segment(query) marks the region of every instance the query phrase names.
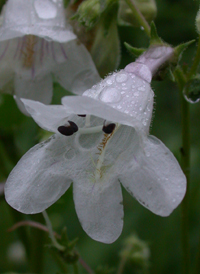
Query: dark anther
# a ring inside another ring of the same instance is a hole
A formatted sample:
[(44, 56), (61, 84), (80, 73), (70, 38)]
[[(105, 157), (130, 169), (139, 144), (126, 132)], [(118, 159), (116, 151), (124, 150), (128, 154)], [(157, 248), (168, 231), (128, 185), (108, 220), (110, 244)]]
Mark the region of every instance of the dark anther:
[(69, 125), (67, 125), (59, 126), (57, 130), (63, 135), (67, 136), (71, 136), (72, 135), (76, 132), (78, 131), (78, 127), (74, 122), (70, 121), (68, 121)]
[(114, 123), (110, 123), (112, 124), (104, 125), (103, 126), (102, 130), (107, 134), (111, 134), (114, 130), (116, 126)]
[(68, 121), (68, 122), (73, 129), (74, 131), (74, 133), (78, 131), (78, 126), (72, 121)]
[(84, 115), (78, 114), (79, 117), (86, 117), (86, 115)]

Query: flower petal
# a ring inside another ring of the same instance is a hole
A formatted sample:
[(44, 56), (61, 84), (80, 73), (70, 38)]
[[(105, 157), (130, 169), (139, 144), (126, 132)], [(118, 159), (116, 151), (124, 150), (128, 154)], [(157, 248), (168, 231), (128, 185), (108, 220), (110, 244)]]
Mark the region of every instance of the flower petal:
[(69, 187), (71, 183), (71, 175), (67, 174), (66, 168), (63, 164), (63, 152), (65, 149), (66, 145), (62, 138), (56, 137), (54, 135), (46, 141), (39, 144), (32, 148), (24, 155), (10, 174), (7, 180), (5, 188), (5, 197), (7, 201), (12, 207), (21, 212), (28, 214), (38, 213), (41, 212), (51, 205), (61, 197)]
[(74, 182), (73, 186), (74, 194), (74, 199), (76, 211), (81, 224), (86, 233), (93, 239), (105, 243), (112, 243), (118, 238), (121, 233), (123, 225), (123, 211), (122, 198), (121, 187), (118, 181), (108, 182), (100, 182), (92, 183), (89, 181), (85, 181), (85, 178), (82, 178), (82, 180), (78, 182)]
[(12, 57), (10, 56), (13, 54), (11, 54), (13, 46), (13, 45), (12, 41), (5, 41), (0, 43), (0, 87), (1, 89), (5, 87), (4, 86), (14, 78), (13, 61)]
[(132, 163), (127, 164), (127, 169), (124, 169), (124, 174), (120, 176), (120, 180), (123, 185), (142, 205), (146, 207), (154, 213), (163, 216), (167, 216), (177, 207), (184, 197), (186, 189), (186, 179), (175, 157), (162, 142), (153, 136), (149, 136), (149, 138), (146, 138), (142, 144), (143, 148), (139, 150), (135, 153), (133, 161), (133, 168), (131, 168)]
[(76, 94), (82, 95), (82, 93), (93, 85), (97, 82), (100, 81), (100, 77), (90, 55), (84, 45), (80, 44), (80, 42), (76, 40), (71, 41), (71, 42), (61, 45), (63, 52), (66, 56), (66, 61), (55, 69), (54, 74), (55, 72), (56, 79), (63, 87), (72, 92)]
[(64, 9), (62, 0), (58, 0), (54, 2), (46, 0), (31, 0), (24, 2), (24, 0), (10, 0), (6, 3), (5, 7), (3, 24), (0, 31), (0, 41), (1, 41), (32, 34), (41, 37), (43, 37), (48, 40), (52, 39), (52, 40), (60, 42), (66, 42), (76, 38), (76, 35), (72, 32), (69, 24), (66, 24)]
[(124, 113), (128, 116), (130, 116), (132, 120), (136, 120), (140, 121), (140, 128), (148, 133), (149, 127), (151, 120), (152, 113), (153, 107), (153, 100), (154, 94), (151, 88), (150, 83), (146, 81), (141, 77), (131, 72), (127, 72), (126, 69), (110, 75), (89, 90), (85, 91), (83, 95), (98, 100), (111, 107), (118, 110), (120, 112)]
[(27, 111), (32, 117), (38, 125), (42, 128), (51, 132), (58, 132), (57, 129), (62, 123), (66, 119), (67, 115), (66, 109), (61, 105), (46, 105), (36, 101), (24, 99), (21, 99)]
[(66, 108), (66, 112), (70, 114), (87, 114), (92, 115), (111, 121), (138, 128), (138, 129), (141, 128), (141, 122), (136, 119), (133, 119), (133, 117), (126, 114), (117, 110), (102, 102), (91, 98), (86, 96), (66, 96), (62, 98), (62, 102), (65, 108)]
[(21, 98), (31, 99), (34, 100), (42, 102), (48, 105), (51, 101), (53, 92), (52, 90), (52, 86), (53, 84), (51, 75), (49, 74), (41, 79), (37, 79), (33, 80), (28, 79), (26, 80), (17, 75), (15, 75), (15, 92), (16, 96), (14, 97), (18, 106), (23, 113), (28, 114), (23, 104), (20, 99)]

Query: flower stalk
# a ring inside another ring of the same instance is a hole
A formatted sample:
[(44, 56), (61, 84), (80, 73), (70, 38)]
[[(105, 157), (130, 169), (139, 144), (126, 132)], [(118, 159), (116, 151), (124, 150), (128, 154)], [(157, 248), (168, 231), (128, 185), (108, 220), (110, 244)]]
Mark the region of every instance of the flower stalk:
[(181, 222), (182, 234), (181, 239), (182, 237), (183, 262), (183, 274), (189, 274), (190, 258), (189, 235), (189, 198), (190, 176), (190, 114), (189, 103), (185, 99), (183, 94), (183, 90), (187, 80), (186, 77), (180, 67), (177, 67), (174, 73), (180, 91), (181, 109), (182, 131), (182, 136), (181, 159), (181, 163), (183, 171), (187, 179), (187, 191), (185, 196), (181, 205)]
[(140, 25), (144, 30), (146, 33), (149, 38), (150, 36), (150, 27), (148, 23), (140, 11), (137, 7), (133, 0), (125, 0), (127, 4), (130, 8), (133, 14)]
[(46, 211), (43, 211), (42, 213), (44, 218), (49, 231), (49, 235), (53, 244), (58, 250), (63, 251), (65, 250), (65, 247), (59, 244), (56, 239), (54, 234), (51, 222)]

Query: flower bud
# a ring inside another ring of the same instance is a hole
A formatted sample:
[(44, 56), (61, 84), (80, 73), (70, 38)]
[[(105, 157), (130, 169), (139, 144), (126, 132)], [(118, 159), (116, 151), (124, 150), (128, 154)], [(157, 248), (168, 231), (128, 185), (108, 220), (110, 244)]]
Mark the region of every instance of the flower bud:
[(185, 98), (188, 102), (193, 104), (199, 102), (200, 100), (200, 76), (199, 74), (195, 76), (187, 82), (183, 91), (184, 96)]
[[(157, 12), (157, 8), (155, 0), (133, 0), (137, 7), (148, 22), (151, 22), (156, 16)], [(119, 23), (123, 25), (131, 25), (136, 27), (140, 26), (139, 25), (133, 14), (131, 10), (124, 0), (120, 0), (120, 5), (118, 17)]]
[(150, 255), (150, 251), (148, 245), (143, 241), (136, 235), (133, 235), (129, 237), (124, 241), (124, 247), (120, 253), (120, 257), (127, 260), (127, 262), (129, 262), (133, 264), (138, 267), (144, 268), (148, 267), (148, 262)]
[(79, 23), (83, 25), (87, 28), (91, 28), (96, 24), (99, 19), (101, 11), (100, 5), (100, 1), (98, 0), (87, 0), (85, 1), (84, 1), (80, 4), (76, 13), (72, 18), (72, 19), (76, 19)]

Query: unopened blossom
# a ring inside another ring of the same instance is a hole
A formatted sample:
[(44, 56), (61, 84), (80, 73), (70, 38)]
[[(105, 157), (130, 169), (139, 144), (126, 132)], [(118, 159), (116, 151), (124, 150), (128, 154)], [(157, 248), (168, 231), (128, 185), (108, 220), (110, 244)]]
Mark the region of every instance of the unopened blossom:
[(6, 91), (8, 83), (13, 82), (14, 86), (12, 90), (14, 90), (15, 98), (22, 111), (26, 111), (18, 98), (26, 98), (36, 100), (48, 104), (51, 102), (53, 87), (53, 74), (55, 80), (59, 82), (64, 88), (74, 93), (79, 94), (97, 82), (100, 78), (90, 55), (84, 46), (78, 41), (76, 36), (72, 31), (70, 25), (66, 22), (62, 0), (52, 1), (54, 0), (8, 0), (3, 10), (2, 17), (3, 22), (0, 29), (0, 89)]
[[(5, 188), (5, 196), (8, 203), (18, 211), (28, 214), (42, 212), (60, 198), (73, 182), (73, 189), (75, 208), (82, 227), (91, 238), (106, 243), (110, 243), (116, 240), (121, 233), (123, 225), (123, 209), (121, 185), (144, 206), (156, 214), (167, 217), (179, 204), (183, 198), (186, 190), (186, 179), (176, 159), (166, 146), (154, 136), (149, 135), (149, 128), (152, 116), (154, 94), (150, 86), (152, 72), (155, 68), (149, 54), (158, 62), (167, 51), (162, 49), (158, 52), (149, 52), (138, 59), (139, 62), (129, 64), (124, 69), (110, 75), (90, 89), (84, 92), (83, 96), (68, 96), (63, 98), (61, 106), (57, 105), (47, 106), (41, 103), (29, 100), (23, 100), (27, 110), (41, 128), (55, 133), (52, 137), (29, 150), (18, 163), (9, 176)], [(146, 60), (147, 65), (141, 64), (142, 60)]]

